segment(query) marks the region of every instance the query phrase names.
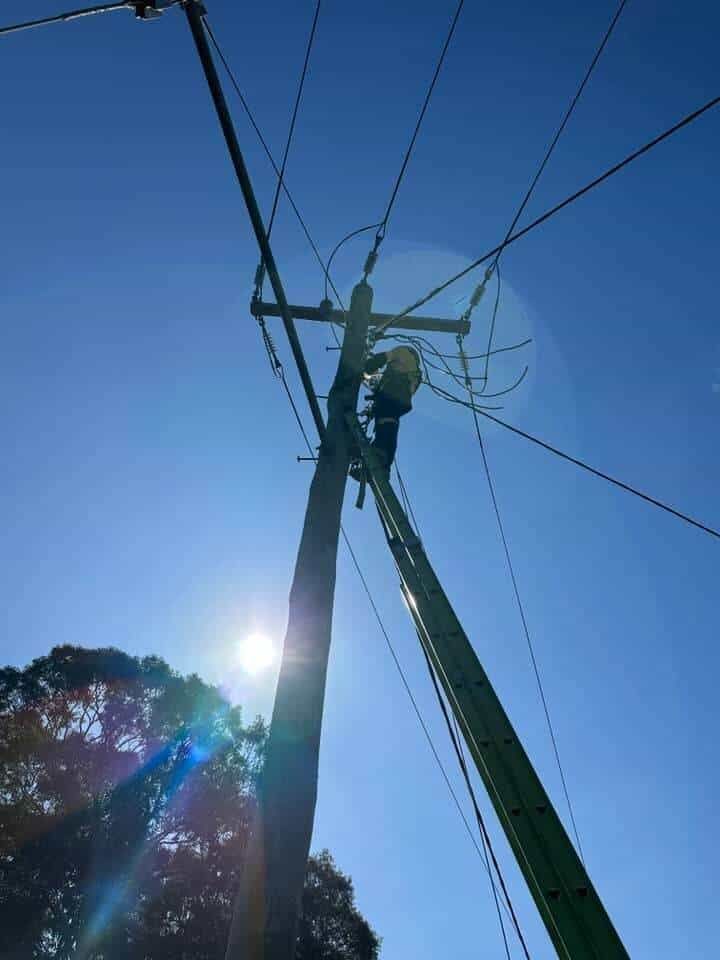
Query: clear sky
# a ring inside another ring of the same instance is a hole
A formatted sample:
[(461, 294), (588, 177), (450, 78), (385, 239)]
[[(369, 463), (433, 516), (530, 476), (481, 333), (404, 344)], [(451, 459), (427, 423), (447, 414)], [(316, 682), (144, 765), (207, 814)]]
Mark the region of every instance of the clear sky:
[[(126, 12), (14, 36), (1, 42), (2, 124), (1, 308), (2, 542), (3, 661), (23, 664), (62, 641), (162, 654), (174, 667), (222, 684), (251, 713), (269, 711), (274, 675), (243, 676), (236, 645), (254, 628), (280, 642), (310, 471), (287, 401), (271, 374), (248, 304), (258, 256), (183, 16), (174, 10), (157, 23), (138, 24)], [(488, 429), (487, 446), (591, 874), (633, 958), (715, 957), (718, 619), (718, 542), (507, 433)], [(503, 412), (510, 421), (718, 526), (720, 366), (717, 290), (720, 114), (712, 112), (506, 252), (498, 344), (529, 331), (531, 374)], [(430, 755), (347, 555), (341, 554), (314, 846), (327, 846), (354, 879), (360, 906), (383, 937), (386, 960), (501, 958), (503, 954), (486, 878)], [(376, 309), (396, 309), (498, 242), (612, 14), (612, 2), (484, 4), (468, 0), (394, 213), (374, 280)], [(381, 216), (455, 3), (325, 2), (323, 8), (287, 180), (325, 254), (344, 233)], [(426, 547), (560, 812), (562, 796), (468, 415), (422, 391), (402, 429), (400, 457)], [(720, 9), (716, 3), (631, 0), (530, 206), (528, 220), (718, 92), (717, 47)], [(209, 0), (210, 17), (273, 149), (280, 155), (314, 4), (287, 0), (248, 4)], [(451, 754), (373, 509), (357, 512), (348, 497), (346, 526), (420, 704), (456, 781)], [(286, 204), (274, 230), (275, 251), (290, 300), (318, 303), (322, 277)], [(551, 948), (490, 811), (489, 820), (534, 958), (551, 958)], [(329, 332), (304, 323), (300, 330), (319, 393), (324, 393), (337, 355), (325, 352)], [(238, 132), (265, 212), (272, 196), (273, 174), (238, 109)], [(346, 295), (357, 279), (369, 244), (362, 238), (337, 257), (336, 280)], [(2, 22), (58, 11), (60, 0), (4, 0)], [(434, 303), (432, 313), (458, 313), (468, 282)], [(469, 343), (482, 350), (489, 318), (484, 304)], [(278, 325), (276, 338), (295, 387), (290, 354)]]

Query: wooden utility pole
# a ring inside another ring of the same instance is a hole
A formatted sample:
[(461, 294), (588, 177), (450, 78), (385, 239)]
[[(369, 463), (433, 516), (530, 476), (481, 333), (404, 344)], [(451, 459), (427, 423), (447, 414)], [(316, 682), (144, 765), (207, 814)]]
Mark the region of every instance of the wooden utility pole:
[(289, 603), (289, 617), (260, 791), (259, 813), (236, 906), (226, 956), (227, 960), (291, 960), (295, 956), (297, 920), (313, 826), (316, 799), (319, 749), (332, 618), (341, 514), (353, 443), (345, 418), (355, 412), (362, 374), (373, 289), (363, 281), (353, 291), (338, 368), (328, 399), (329, 416), (310, 490)]
[[(298, 915), (314, 820), (322, 717), (330, 643), (340, 524), (347, 477), (354, 445), (347, 419), (356, 412), (369, 327), (386, 328), (394, 318), (388, 314), (371, 314), (372, 290), (365, 279), (354, 288), (347, 317), (326, 302), (319, 308), (291, 306), (286, 298), (201, 20), (206, 10), (200, 0), (184, 0), (185, 12), (276, 301), (275, 305), (253, 302), (252, 310), (256, 315), (281, 316), (321, 441), (314, 477), (311, 485), (290, 598), (288, 624), (259, 796), (258, 807), (243, 865), (225, 960), (295, 960)], [(328, 421), (326, 427), (294, 325), (295, 318), (346, 323), (338, 370), (328, 398)], [(436, 318), (403, 317), (398, 327), (466, 334), (469, 324)]]

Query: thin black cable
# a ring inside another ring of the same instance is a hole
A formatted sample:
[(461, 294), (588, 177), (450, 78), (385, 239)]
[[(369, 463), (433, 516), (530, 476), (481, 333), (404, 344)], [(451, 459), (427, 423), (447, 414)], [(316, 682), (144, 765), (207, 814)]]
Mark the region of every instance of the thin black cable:
[(284, 177), (301, 100), (313, 45), (321, 6), (321, 0), (317, 0), (316, 6), (306, 50), (290, 124), (277, 182), (270, 216), (267, 231), (268, 238), (270, 238), (277, 210), (280, 195), (284, 181)]
[[(489, 851), (492, 862), (511, 915), (512, 922), (525, 956), (526, 960), (530, 960), (530, 955), (519, 924), (507, 887), (479, 806), (459, 742), (455, 736), (449, 713), (429, 655), (420, 637), (420, 644), (423, 651), (432, 683), (463, 775), (483, 841), (484, 846)], [(509, 948), (503, 922), (501, 917), (501, 926), (506, 952), (509, 957)], [(493, 880), (493, 893), (497, 901), (497, 894)]]
[[(325, 278), (325, 298), (328, 299), (328, 281), (330, 281), (329, 271), (334, 258), (344, 244), (348, 241), (356, 236), (373, 229), (380, 227), (381, 223), (378, 222), (361, 227), (349, 233), (340, 240), (333, 249), (328, 259), (327, 264), (324, 270)], [(341, 309), (344, 309), (340, 300)]]
[[(416, 346), (415, 341), (427, 344), (432, 350), (433, 354), (439, 358), (454, 360), (460, 360), (460, 354), (448, 354), (438, 351), (430, 341), (418, 336), (407, 336), (399, 334), (392, 334), (386, 338), (402, 341), (412, 341)], [(500, 348), (495, 348), (489, 352), (491, 356), (501, 353), (514, 351), (523, 347), (531, 343), (533, 338), (528, 338), (518, 343)], [(481, 354), (466, 355), (465, 360), (484, 359), (487, 355), (485, 352)]]
[(464, 0), (460, 0), (457, 7), (429, 87), (427, 92), (408, 147), (394, 185), (379, 231), (380, 240), (384, 237), (388, 221), (420, 130), (451, 41), (464, 4)]
[[(409, 500), (408, 500), (404, 486), (396, 462), (395, 464), (395, 468), (399, 483), (402, 507), (407, 517), (409, 516), (410, 510)], [(414, 521), (412, 521), (411, 526), (417, 536), (417, 528)]]
[[(478, 391), (472, 390), (470, 392), (472, 396), (477, 398), (492, 399), (507, 395), (512, 392), (523, 382), (529, 371), (529, 366), (526, 364), (521, 373), (512, 384), (502, 390), (491, 393), (486, 393), (482, 390)], [(424, 363), (430, 368), (451, 377), (452, 380), (460, 386), (467, 388), (463, 381), (463, 376), (461, 373), (449, 370), (439, 366), (431, 361), (427, 357), (423, 356)], [(473, 377), (471, 376), (467, 378), (471, 383), (476, 380), (484, 381), (485, 377)]]
[(527, 205), (536, 186), (549, 161), (560, 138), (607, 44), (619, 18), (628, 0), (621, 0), (614, 16), (568, 108), (540, 165), (506, 233), (504, 242), (496, 257), (496, 265), (510, 237)]
[(315, 457), (315, 450), (310, 441), (304, 426), (297, 406), (288, 384), (282, 364), (280, 364), (279, 369), (280, 379), (286, 393), (296, 420), (310, 454)]
[[(469, 772), (467, 768), (460, 730), (454, 712), (451, 714), (453, 738), (456, 745), (456, 753), (466, 785), (470, 794), (478, 824), (482, 823), (481, 835), (484, 849), (487, 853), (488, 845), (485, 839), (488, 835), (476, 798), (475, 792), (470, 780)], [(510, 960), (509, 946), (500, 910), (496, 887), (493, 881), (493, 893), (507, 958)], [(440, 692), (436, 684), (436, 693)], [(521, 945), (525, 946), (521, 938)]]
[[(502, 244), (483, 281), (473, 297), (468, 308), (462, 316), (468, 320), (479, 300), (478, 292), (482, 292), (490, 274), (499, 269), (499, 261), (512, 233), (528, 203), (583, 92), (626, 4), (627, 0), (621, 0), (612, 20), (604, 35), (600, 44), (546, 152), (507, 230)], [(498, 275), (498, 289), (488, 341), (487, 351), (491, 350), (500, 293), (500, 279)], [(487, 380), (489, 360), (485, 362), (485, 375)]]
[[(440, 365), (433, 363), (425, 354), (425, 348), (421, 342), (421, 338), (405, 337), (393, 337), (399, 340), (412, 343), (420, 356), (425, 370), (433, 369), (451, 378), (456, 384), (464, 389), (468, 389), (468, 383), (477, 380), (485, 381), (485, 377), (471, 377), (467, 371), (454, 371), (440, 353), (428, 341), (424, 342), (440, 360)], [(509, 394), (521, 384), (529, 371), (529, 366), (525, 365), (521, 373), (511, 385), (499, 391), (491, 393), (484, 393), (483, 390), (477, 391), (470, 387), (469, 392), (474, 398), (495, 398)], [(463, 360), (462, 356), (458, 355), (452, 359)], [(510, 347), (503, 350), (514, 349), (517, 347)], [(464, 357), (465, 362), (468, 357)]]
[(402, 476), (399, 465), (397, 455), (395, 461), (395, 469), (404, 503), (406, 505), (406, 513), (410, 515), (415, 532), (419, 537), (419, 526)]
[[(217, 40), (206, 15), (203, 22), (209, 38), (248, 119), (277, 177), (281, 180), (281, 172), (259, 127), (235, 76)], [(317, 261), (325, 274), (327, 267), (312, 237), (305, 221), (286, 184), (283, 179), (282, 190), (286, 196)], [(341, 298), (331, 278), (328, 277), (330, 285), (339, 302)]]
[[(475, 792), (468, 772), (455, 716), (451, 713), (452, 723), (430, 658), (419, 631), (418, 636), (430, 677), (447, 726), (448, 730), (471, 800), (480, 833), (484, 855), (490, 876), (494, 900), (498, 915), (507, 957), (509, 958), (509, 947), (499, 904), (497, 892), (488, 857), (489, 849), (507, 904), (503, 903), (510, 916), (527, 959), (529, 960), (528, 950), (522, 935), (516, 915), (501, 873)], [(407, 504), (406, 511), (411, 515), (416, 535), (421, 538), (420, 528), (415, 517), (411, 502), (396, 460), (395, 467), (400, 485), (403, 501)]]
[(381, 334), (383, 330), (433, 299), (450, 286), (489, 260), (501, 250), (529, 233), (640, 157), (720, 103), (720, 96), (712, 99), (642, 146), (584, 186), (560, 202), (476, 260), (468, 266), (390, 319), (376, 333)]
[[(394, 648), (388, 633), (351, 544), (342, 525), (341, 532), (378, 624), (383, 635), (392, 658), (434, 758), (465, 827), (469, 837), (474, 847), (485, 867), (492, 884), (494, 884), (490, 865), (485, 849), (480, 847), (467, 819), (432, 738)], [(512, 919), (508, 903), (502, 900), (502, 905), (508, 915)]]
[(716, 538), (720, 539), (720, 531), (715, 529), (624, 482), (559, 449), (535, 436), (498, 418), (477, 405), (459, 399), (449, 394), (445, 394), (445, 398), (451, 401), (475, 410), (483, 416), (502, 427), (528, 440), (544, 449), (623, 490), (705, 532)]
[(137, 2), (130, 2), (130, 0), (121, 0), (121, 2), (110, 3), (74, 10), (43, 18), (7, 26), (0, 28), (0, 35), (5, 35), (37, 27), (63, 22), (68, 22), (72, 20), (107, 12), (112, 12), (123, 9), (132, 9), (138, 6)]
[(565, 774), (561, 760), (556, 736), (530, 632), (523, 603), (519, 591), (518, 583), (500, 510), (485, 448), (480, 429), (477, 411), (473, 409), (472, 414), (477, 438), (493, 507), (517, 606), (546, 720), (565, 799), (567, 806), (580, 858), (584, 865), (584, 856), (578, 828)]
[[(453, 394), (434, 383), (428, 372), (427, 359), (421, 352), (420, 356), (424, 374), (422, 382), (426, 384), (434, 393), (443, 399), (456, 403), (467, 406), (468, 404), (458, 398)], [(501, 405), (480, 405), (475, 402), (475, 406), (479, 409), (488, 410), (501, 410), (505, 408)]]
[[(426, 356), (424, 360), (428, 367), (438, 372), (449, 376), (460, 385), (464, 386), (463, 381), (463, 376), (461, 372), (454, 371), (450, 373), (443, 367), (435, 363)], [(520, 377), (513, 386), (497, 394), (483, 394), (482, 391), (473, 391), (473, 396), (478, 396), (491, 397), (498, 396), (515, 388), (523, 380), (530, 367), (526, 365)], [(469, 376), (470, 382), (479, 381), (484, 381), (484, 376)]]

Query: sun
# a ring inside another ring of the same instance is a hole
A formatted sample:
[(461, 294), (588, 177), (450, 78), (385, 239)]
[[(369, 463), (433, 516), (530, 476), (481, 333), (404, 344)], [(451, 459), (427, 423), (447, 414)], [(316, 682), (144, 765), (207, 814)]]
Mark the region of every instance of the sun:
[(271, 666), (276, 661), (276, 651), (272, 642), (267, 635), (259, 632), (253, 632), (241, 641), (238, 650), (238, 660), (243, 670), (252, 675), (257, 675)]

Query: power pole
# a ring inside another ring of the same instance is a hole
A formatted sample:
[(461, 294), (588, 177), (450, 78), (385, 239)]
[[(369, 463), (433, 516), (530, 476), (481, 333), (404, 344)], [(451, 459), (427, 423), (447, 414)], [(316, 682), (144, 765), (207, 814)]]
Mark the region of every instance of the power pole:
[[(246, 852), (226, 953), (226, 960), (295, 960), (298, 917), (315, 813), (320, 738), (331, 633), (341, 515), (349, 466), (356, 448), (347, 418), (355, 414), (370, 326), (384, 328), (393, 315), (371, 315), (372, 290), (365, 279), (354, 288), (347, 317), (326, 301), (319, 308), (290, 306), (284, 291), (206, 37), (202, 17), (206, 10), (200, 0), (186, 0), (184, 7), (195, 44), (277, 303), (252, 303), (253, 313), (282, 318), (321, 441), (314, 476), (311, 484), (289, 603), (288, 623), (255, 819)], [(325, 425), (294, 325), (295, 317), (346, 324), (337, 372), (328, 399), (328, 421)], [(465, 333), (469, 325), (442, 319), (404, 317), (402, 327)]]
[(373, 289), (363, 281), (353, 291), (338, 368), (328, 399), (328, 420), (311, 486), (289, 602), (289, 618), (260, 791), (259, 817), (239, 894), (226, 955), (227, 960), (292, 960), (295, 954), (298, 914), (313, 826), (316, 799), (319, 749), (326, 676), (330, 645), (339, 533), (346, 481), (352, 455), (352, 441), (345, 417), (355, 412), (362, 375)]

